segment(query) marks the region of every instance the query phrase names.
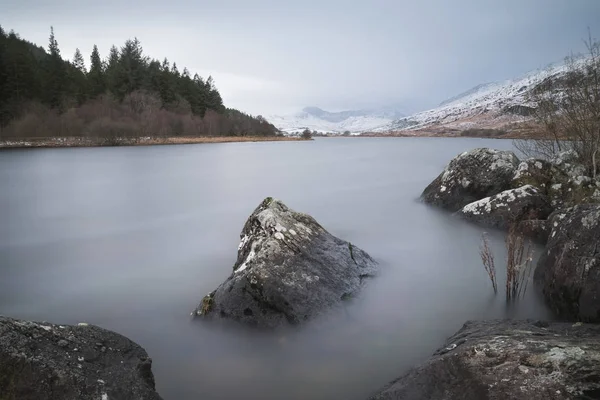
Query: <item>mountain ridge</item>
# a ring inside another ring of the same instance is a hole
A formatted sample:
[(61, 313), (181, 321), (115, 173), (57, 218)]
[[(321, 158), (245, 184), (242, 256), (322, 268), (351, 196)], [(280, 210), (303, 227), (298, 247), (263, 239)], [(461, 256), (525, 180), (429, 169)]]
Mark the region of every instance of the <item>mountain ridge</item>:
[[(479, 84), (470, 89), (440, 103), (438, 107), (416, 113), (410, 116), (395, 120), (389, 127), (389, 132), (402, 132), (415, 134), (448, 133), (473, 129), (493, 129), (508, 130), (512, 126), (531, 120), (534, 106), (527, 96), (535, 87), (548, 79), (556, 79), (565, 75), (568, 69), (567, 65), (563, 63), (552, 63), (548, 67), (532, 70), (518, 77), (501, 82), (492, 82)], [(587, 62), (585, 57), (581, 57), (574, 62), (583, 65)]]

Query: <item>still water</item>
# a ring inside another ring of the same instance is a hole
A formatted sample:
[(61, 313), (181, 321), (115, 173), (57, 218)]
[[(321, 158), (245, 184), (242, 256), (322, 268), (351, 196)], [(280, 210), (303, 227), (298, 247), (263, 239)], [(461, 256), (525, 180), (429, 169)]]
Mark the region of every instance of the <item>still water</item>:
[[(529, 291), (517, 310), (507, 310), (501, 296), (495, 299), (477, 253), (482, 230), (417, 201), (421, 192), (453, 156), (475, 147), (512, 148), (511, 141), (471, 139), (403, 138), (334, 138), (300, 142), (247, 143), (115, 148), (13, 150), (0, 152), (0, 315), (65, 324), (84, 321), (117, 331), (142, 345), (151, 354), (158, 392), (166, 399), (363, 399), (414, 364), (423, 361), (468, 319), (498, 318), (548, 318), (548, 314), (534, 289)], [(296, 210), (311, 214), (330, 232), (363, 248), (382, 264), (380, 276), (370, 281), (360, 297), (341, 309), (296, 331), (267, 334), (189, 321), (189, 314), (204, 295), (226, 279), (236, 258), (239, 234), (248, 215), (267, 196), (277, 197)], [(502, 233), (490, 232), (497, 259), (504, 258)]]

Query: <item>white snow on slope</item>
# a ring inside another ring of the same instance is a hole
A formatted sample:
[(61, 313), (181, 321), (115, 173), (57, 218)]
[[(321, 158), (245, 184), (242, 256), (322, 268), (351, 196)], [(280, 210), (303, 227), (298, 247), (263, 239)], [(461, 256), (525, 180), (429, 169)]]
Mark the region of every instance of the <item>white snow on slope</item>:
[(391, 107), (386, 107), (378, 109), (335, 112), (330, 112), (314, 107), (307, 107), (297, 114), (282, 116), (275, 115), (267, 117), (267, 120), (273, 124), (279, 129), (287, 133), (294, 133), (301, 132), (306, 129), (323, 133), (329, 133), (342, 134), (347, 131), (353, 134), (357, 134), (365, 132), (387, 131), (394, 120), (403, 115), (402, 113)]
[[(434, 125), (451, 125), (455, 128), (469, 128), (473, 123), (460, 121), (474, 116), (483, 115), (493, 118), (505, 114), (506, 107), (517, 106), (532, 106), (526, 99), (527, 93), (538, 84), (548, 77), (558, 77), (564, 74), (568, 68), (563, 64), (555, 64), (546, 69), (533, 71), (519, 78), (504, 82), (479, 85), (472, 89), (443, 103), (439, 107), (425, 111), (394, 121), (390, 126), (390, 130), (411, 130), (424, 128)], [(524, 120), (528, 118), (516, 116), (516, 119), (520, 118)], [(577, 63), (584, 63), (583, 59)]]
[(383, 118), (364, 116), (356, 116), (350, 117), (340, 122), (330, 122), (311, 115), (293, 115), (289, 116), (273, 116), (266, 118), (279, 129), (287, 133), (301, 132), (306, 129), (323, 133), (334, 133), (341, 134), (348, 130), (353, 134), (357, 134), (369, 131), (383, 131), (388, 130), (393, 120), (388, 118)]

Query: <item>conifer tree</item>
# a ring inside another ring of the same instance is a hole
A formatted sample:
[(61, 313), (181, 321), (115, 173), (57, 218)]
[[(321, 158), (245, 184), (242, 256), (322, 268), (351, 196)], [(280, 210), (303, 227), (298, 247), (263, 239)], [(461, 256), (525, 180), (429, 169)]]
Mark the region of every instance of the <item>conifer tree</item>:
[(119, 51), (116, 46), (113, 45), (110, 50), (108, 57), (105, 63), (105, 84), (107, 89), (112, 93), (116, 93), (117, 77), (119, 66)]
[(89, 89), (88, 88), (87, 73), (83, 57), (79, 49), (77, 47), (71, 64), (68, 68), (68, 85), (70, 97), (76, 100), (77, 104), (81, 105), (86, 101)]
[(63, 105), (65, 98), (66, 69), (64, 61), (61, 58), (57, 40), (55, 38), (53, 26), (51, 27), (51, 31), (49, 39), (49, 55), (46, 61), (46, 80), (45, 99), (49, 107), (61, 109)]
[(98, 49), (96, 45), (94, 45), (90, 58), (90, 70), (88, 76), (89, 98), (95, 98), (104, 93), (106, 89), (106, 85), (103, 67), (102, 62)]
[(83, 57), (79, 49), (80, 48), (76, 48), (72, 64), (73, 64), (74, 67), (80, 71), (85, 74), (87, 73)]

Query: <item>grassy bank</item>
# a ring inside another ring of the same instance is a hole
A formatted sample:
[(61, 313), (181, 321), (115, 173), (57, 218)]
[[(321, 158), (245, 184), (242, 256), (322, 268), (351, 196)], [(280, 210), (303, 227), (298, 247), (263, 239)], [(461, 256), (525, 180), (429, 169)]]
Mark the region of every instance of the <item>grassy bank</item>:
[(25, 140), (6, 140), (0, 141), (0, 149), (13, 148), (43, 148), (66, 147), (90, 147), (113, 146), (138, 146), (159, 145), (182, 144), (217, 143), (248, 142), (289, 141), (307, 140), (296, 137), (270, 136), (211, 136), (209, 137), (178, 137), (156, 138), (147, 137), (145, 138), (116, 138), (108, 140), (104, 139), (72, 137), (62, 138), (33, 138)]

